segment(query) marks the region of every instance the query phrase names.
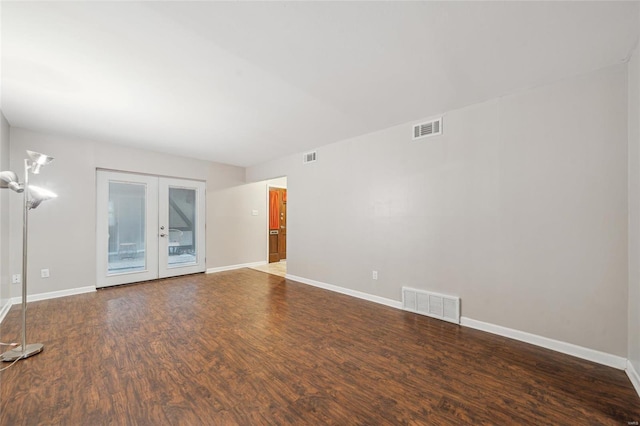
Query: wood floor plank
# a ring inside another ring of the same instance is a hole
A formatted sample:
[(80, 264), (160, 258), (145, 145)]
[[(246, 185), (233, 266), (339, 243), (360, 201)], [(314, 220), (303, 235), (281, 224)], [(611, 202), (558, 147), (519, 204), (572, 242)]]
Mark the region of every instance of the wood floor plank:
[[(92, 293), (28, 304), (28, 341), (44, 343), (45, 350), (1, 373), (0, 425), (178, 425), (397, 424), (416, 425), (485, 424), (600, 424), (623, 425), (640, 420), (640, 400), (624, 372), (516, 341), (311, 287), (258, 271), (247, 269), (207, 275), (202, 274), (105, 289)], [(1, 325), (1, 341), (18, 340), (20, 333), (20, 306), (13, 306)]]

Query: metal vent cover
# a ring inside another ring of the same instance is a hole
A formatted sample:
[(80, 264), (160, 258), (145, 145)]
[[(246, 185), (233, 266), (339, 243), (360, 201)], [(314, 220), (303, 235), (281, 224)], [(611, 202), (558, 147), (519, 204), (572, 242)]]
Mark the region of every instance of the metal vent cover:
[(440, 294), (406, 287), (402, 287), (402, 308), (405, 310), (458, 324), (460, 323), (460, 300), (458, 297)]
[(317, 161), (317, 151), (312, 151), (303, 154), (303, 164), (305, 164)]
[(423, 123), (417, 124), (413, 126), (413, 140), (419, 139), (431, 136), (442, 135), (442, 117)]

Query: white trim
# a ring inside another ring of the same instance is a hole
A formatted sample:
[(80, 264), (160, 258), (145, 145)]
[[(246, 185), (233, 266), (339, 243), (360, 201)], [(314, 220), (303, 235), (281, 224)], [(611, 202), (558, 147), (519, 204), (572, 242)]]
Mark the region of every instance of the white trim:
[(627, 360), (626, 370), (625, 370), (630, 380), (639, 396), (640, 396), (640, 376), (633, 366), (633, 365), (630, 360)]
[(8, 299), (6, 304), (0, 310), (0, 323), (3, 321), (10, 309), (13, 304), (11, 299)]
[(265, 209), (264, 228), (266, 232), (264, 232), (265, 244), (265, 258), (268, 263), (270, 253), (269, 242), (269, 237), (270, 225), (269, 221), (270, 209), (270, 186), (268, 179), (265, 183), (265, 200), (266, 205)]
[(525, 332), (504, 327), (472, 319), (465, 317), (461, 317), (461, 325), (483, 331), (521, 341), (587, 360), (612, 367), (617, 369), (624, 370), (627, 365), (626, 358), (610, 354), (568, 343)]
[(265, 261), (260, 261), (258, 262), (247, 263), (225, 266), (221, 267), (209, 268), (206, 271), (207, 274), (233, 270), (237, 269), (246, 268), (250, 268), (252, 267), (265, 265), (268, 263)]
[(377, 296), (362, 292), (346, 288), (309, 279), (293, 275), (287, 274), (286, 273), (285, 278), (305, 284), (339, 293), (380, 304), (398, 309), (402, 309), (402, 302)]
[[(626, 358), (564, 342), (525, 332), (504, 327), (460, 316), (460, 325), (476, 329), (531, 344), (590, 361), (622, 370), (627, 369), (627, 375), (636, 374), (631, 380), (637, 391), (640, 387), (640, 379), (635, 371)], [(293, 275), (286, 273), (285, 278), (302, 283), (377, 303), (402, 310), (402, 302), (373, 295), (354, 290)]]
[[(85, 287), (81, 287), (58, 291), (28, 295), (27, 298), (27, 302), (31, 302), (45, 300), (74, 295), (88, 293), (97, 291), (95, 286), (87, 286)], [(13, 304), (18, 304), (22, 302), (22, 297), (18, 296), (11, 299)]]

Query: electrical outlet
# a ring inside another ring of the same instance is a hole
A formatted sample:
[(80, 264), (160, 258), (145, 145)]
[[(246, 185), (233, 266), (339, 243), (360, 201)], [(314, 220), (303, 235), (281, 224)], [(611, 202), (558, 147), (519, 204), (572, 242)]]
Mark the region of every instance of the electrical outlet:
[(41, 272), (41, 277), (44, 278), (48, 278), (50, 275), (49, 269), (42, 269)]
[(20, 284), (21, 282), (21, 274), (13, 274), (12, 277), (12, 283), (15, 284)]
[(375, 271), (375, 269), (372, 273), (372, 278), (373, 280), (377, 280), (378, 278), (378, 271)]
[(252, 216), (258, 216), (259, 212), (258, 210), (254, 209), (252, 211)]

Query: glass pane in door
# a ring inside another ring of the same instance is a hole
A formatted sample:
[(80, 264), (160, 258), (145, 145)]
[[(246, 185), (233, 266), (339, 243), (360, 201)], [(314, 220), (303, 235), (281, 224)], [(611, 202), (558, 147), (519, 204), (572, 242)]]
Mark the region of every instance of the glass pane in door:
[(169, 217), (168, 244), (168, 265), (169, 267), (195, 263), (197, 261), (196, 232), (196, 190), (191, 188), (169, 187), (168, 200)]
[(108, 219), (108, 274), (118, 274), (146, 270), (146, 249), (145, 244), (146, 238), (146, 214), (145, 210), (146, 202), (146, 184), (128, 183), (109, 181)]

